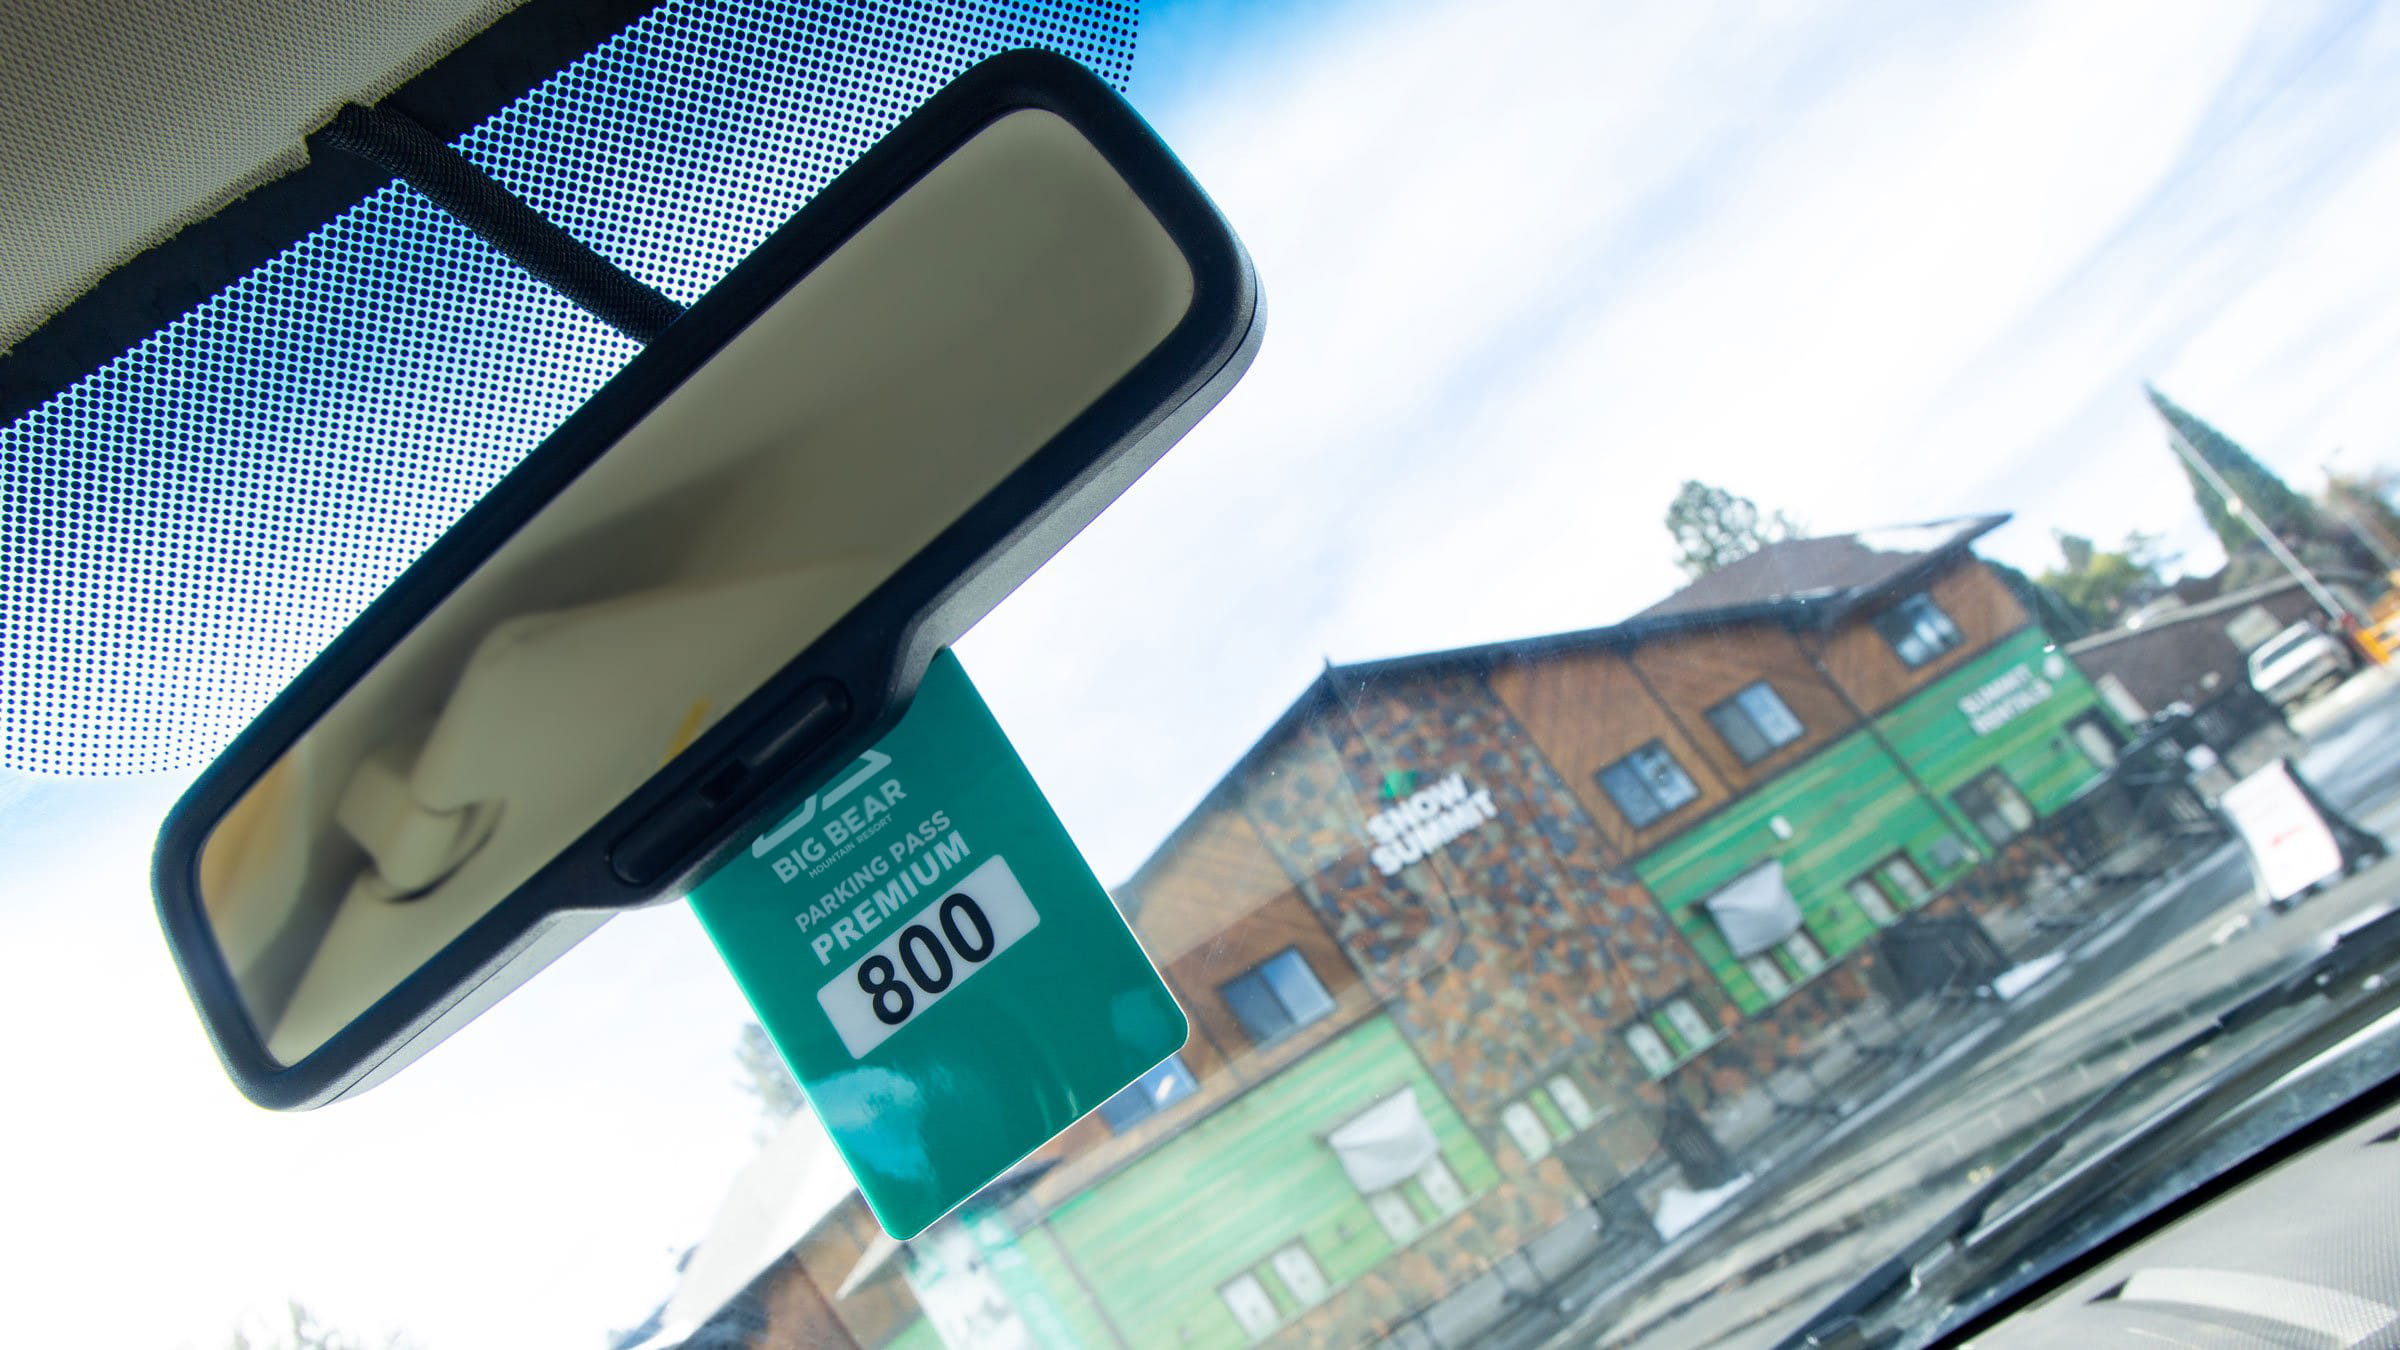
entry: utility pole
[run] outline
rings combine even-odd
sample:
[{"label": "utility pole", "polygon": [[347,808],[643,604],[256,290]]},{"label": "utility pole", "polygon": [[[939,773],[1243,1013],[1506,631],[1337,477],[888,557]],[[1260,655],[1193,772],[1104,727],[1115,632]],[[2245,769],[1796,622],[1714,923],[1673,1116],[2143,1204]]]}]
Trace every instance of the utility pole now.
[{"label": "utility pole", "polygon": [[2241,520],[2285,569],[2297,579],[2316,604],[2340,627],[2348,626],[2355,618],[2243,500],[2217,471],[2185,438],[2172,419],[2163,419],[2169,432],[2171,447],[2198,476],[2225,501],[2229,511]]}]

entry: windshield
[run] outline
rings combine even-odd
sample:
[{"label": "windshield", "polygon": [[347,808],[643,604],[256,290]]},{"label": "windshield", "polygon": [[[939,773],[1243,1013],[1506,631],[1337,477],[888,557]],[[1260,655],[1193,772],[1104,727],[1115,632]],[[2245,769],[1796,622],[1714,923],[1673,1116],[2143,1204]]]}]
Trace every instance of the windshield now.
[{"label": "windshield", "polygon": [[2252,657],[2253,664],[2262,667],[2276,662],[2308,645],[2318,635],[2313,628],[2300,627],[2288,631],[2259,649]]},{"label": "windshield", "polygon": [[[0,1069],[18,1087],[1,1252],[27,1343],[640,1347],[1774,1344],[2152,1055],[2317,956],[2333,932],[2400,899],[2379,842],[2400,827],[2400,687],[2379,661],[2399,553],[2400,13],[2357,5],[1653,7],[1148,0],[1110,75],[1210,193],[1254,257],[1271,316],[1256,366],[1192,434],[958,645],[960,658],[1190,1019],[1183,1049],[917,1240],[884,1240],[685,905],[625,914],[389,1083],[315,1113],[261,1113],[226,1084],[161,942],[144,872],[160,818],[199,765],[422,544],[635,350],[514,280],[429,311],[409,284],[307,280],[393,256],[499,272],[423,202],[387,191],[220,303],[224,341],[188,327],[6,430],[12,529],[90,565],[54,593],[12,572],[0,853],[10,872]],[[641,153],[594,152],[550,191],[629,268],[688,301],[822,179],[757,165],[863,149],[865,120],[799,134],[679,55],[709,41],[771,55],[800,21],[767,6],[667,6],[594,88],[676,87],[709,112],[636,117]],[[221,453],[222,498],[70,528],[84,475],[154,452],[110,433],[138,413],[154,442]],[[2110,1103],[1994,1214],[2060,1180],[2221,1068],[2317,1016],[2299,1005]],[[2302,699],[2272,702],[2247,672],[2308,640],[2330,602],[2368,639]],[[1051,29],[941,29],[941,61],[1136,22],[1107,5]],[[303,379],[254,343],[305,328],[367,345]],[[547,113],[482,133],[514,174],[561,125]],[[263,387],[302,413],[266,432],[226,411]],[[337,456],[377,426],[405,430],[391,460]],[[866,99],[880,129],[934,86]],[[2164,1196],[2110,1193],[2115,1219]],[[613,173],[642,179],[612,217]]]}]

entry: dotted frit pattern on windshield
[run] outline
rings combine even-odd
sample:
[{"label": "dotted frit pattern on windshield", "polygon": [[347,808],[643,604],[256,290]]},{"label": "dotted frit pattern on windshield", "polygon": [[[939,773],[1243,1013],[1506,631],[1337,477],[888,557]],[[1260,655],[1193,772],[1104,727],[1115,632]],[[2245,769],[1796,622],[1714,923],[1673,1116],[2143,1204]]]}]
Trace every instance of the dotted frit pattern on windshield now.
[{"label": "dotted frit pattern on windshield", "polygon": [[[394,182],[0,433],[0,766],[58,776],[146,773],[191,765],[215,753],[386,584],[635,352],[635,344],[557,298],[406,186]],[[463,153],[596,250],[679,302],[691,302],[912,108],[975,61],[1013,47],[1042,46],[1077,59],[1122,89],[1130,76],[1138,17],[1136,1],[698,4],[672,0],[456,142]]]}]

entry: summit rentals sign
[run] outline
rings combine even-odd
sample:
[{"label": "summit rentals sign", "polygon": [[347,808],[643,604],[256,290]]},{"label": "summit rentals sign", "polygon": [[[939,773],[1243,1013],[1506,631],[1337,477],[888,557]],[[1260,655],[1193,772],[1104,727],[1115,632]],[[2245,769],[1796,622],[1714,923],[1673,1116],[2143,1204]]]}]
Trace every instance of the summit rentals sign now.
[{"label": "summit rentals sign", "polygon": [[1429,787],[1416,792],[1369,818],[1365,824],[1372,842],[1369,858],[1383,876],[1392,876],[1446,844],[1496,818],[1496,809],[1489,789],[1470,789],[1461,775],[1454,773]]},{"label": "summit rentals sign", "polygon": [[2025,664],[2018,664],[1960,698],[1957,705],[1977,736],[1987,736],[2049,700],[2057,690],[2052,680],[2063,673],[2063,660],[2053,655],[2048,664],[2057,667],[2047,671],[2048,679]]}]

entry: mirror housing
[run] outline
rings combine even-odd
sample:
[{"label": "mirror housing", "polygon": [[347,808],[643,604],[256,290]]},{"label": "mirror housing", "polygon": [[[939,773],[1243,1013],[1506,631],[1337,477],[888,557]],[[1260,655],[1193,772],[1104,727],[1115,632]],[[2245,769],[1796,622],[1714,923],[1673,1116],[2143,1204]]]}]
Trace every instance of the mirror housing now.
[{"label": "mirror housing", "polygon": [[[1262,335],[1258,285],[1237,239],[1178,163],[1113,91],[1068,59],[1029,50],[986,60],[937,94],[810,201],[568,418],[353,621],[199,777],[166,819],[153,863],[157,908],[177,964],[231,1077],[248,1098],[274,1109],[310,1108],[380,1083],[620,911],[678,896],[748,842],[742,827],[852,762],[898,721],[928,665],[1130,485],[1241,377]],[[829,560],[808,548],[855,526],[864,534]],[[1072,234],[1086,217],[1124,221],[1097,243]]]}]

